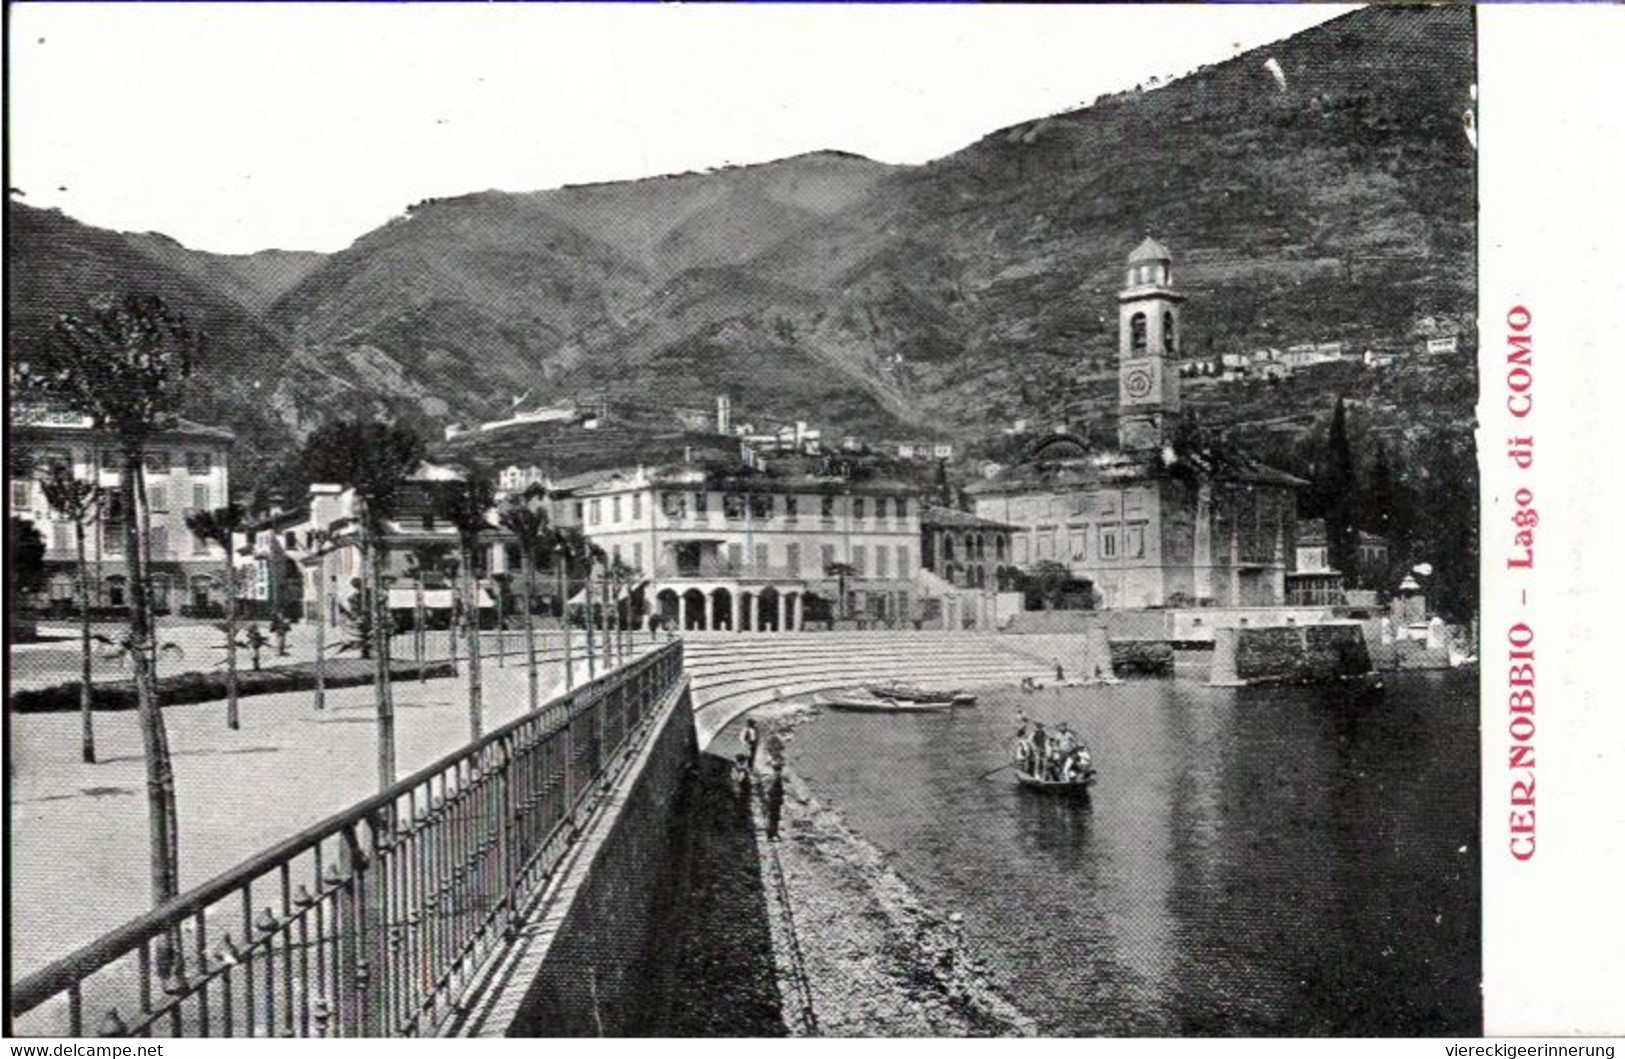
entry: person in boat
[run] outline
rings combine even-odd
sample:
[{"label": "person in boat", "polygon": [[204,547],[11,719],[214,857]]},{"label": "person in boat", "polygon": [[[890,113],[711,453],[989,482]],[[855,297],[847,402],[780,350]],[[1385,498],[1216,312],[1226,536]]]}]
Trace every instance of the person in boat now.
[{"label": "person in boat", "polygon": [[1070,728],[1068,723],[1062,722],[1059,728],[1059,736],[1058,740],[1060,753],[1064,755],[1069,755],[1078,747],[1079,741],[1077,736]]},{"label": "person in boat", "polygon": [[1048,749],[1048,736],[1042,722],[1036,722],[1030,739],[1031,753],[1027,771],[1034,775],[1041,775],[1041,770],[1047,757]]}]

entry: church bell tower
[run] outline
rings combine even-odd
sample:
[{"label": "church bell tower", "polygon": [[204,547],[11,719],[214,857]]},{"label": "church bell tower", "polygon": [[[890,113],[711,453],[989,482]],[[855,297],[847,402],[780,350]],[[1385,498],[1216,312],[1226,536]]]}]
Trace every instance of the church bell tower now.
[{"label": "church bell tower", "polygon": [[1119,293],[1120,342],[1119,347],[1119,446],[1127,451],[1157,451],[1174,436],[1180,412],[1178,365],[1182,337],[1180,319],[1182,296],[1171,287],[1171,259],[1168,251],[1149,236],[1129,256],[1125,288]]}]

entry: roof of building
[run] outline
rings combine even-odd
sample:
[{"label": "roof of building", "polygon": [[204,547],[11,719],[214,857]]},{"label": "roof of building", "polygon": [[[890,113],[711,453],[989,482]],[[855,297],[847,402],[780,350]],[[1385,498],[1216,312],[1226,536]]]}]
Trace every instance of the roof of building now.
[{"label": "roof of building", "polygon": [[1004,469],[995,477],[970,483],[965,490],[972,495],[1000,495],[1061,488],[1077,488],[1192,475],[1200,480],[1298,488],[1308,485],[1305,481],[1222,447],[1178,451],[1171,445],[1158,452],[1134,453],[1111,449],[1054,458],[1031,459]]},{"label": "roof of building", "polygon": [[930,526],[955,529],[974,529],[1015,532],[1022,528],[995,520],[981,517],[969,512],[934,504],[927,504],[921,515],[922,527]]},{"label": "roof of building", "polygon": [[[202,424],[183,418],[178,418],[173,425],[154,434],[150,440],[160,442],[177,436],[213,439],[228,443],[235,440],[236,434],[228,428]],[[13,431],[39,431],[81,434],[92,432],[105,435],[107,431],[98,431],[82,423],[56,423],[32,419],[14,409],[10,426]]]},{"label": "roof of building", "polygon": [[1171,261],[1171,255],[1167,249],[1148,235],[1131,253],[1128,258],[1128,263],[1133,264],[1148,261]]}]

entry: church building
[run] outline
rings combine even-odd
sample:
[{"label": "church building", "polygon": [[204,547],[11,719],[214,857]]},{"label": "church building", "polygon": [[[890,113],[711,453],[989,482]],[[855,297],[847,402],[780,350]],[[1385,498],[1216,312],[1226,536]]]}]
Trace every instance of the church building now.
[{"label": "church building", "polygon": [[1182,419],[1179,367],[1182,350],[1182,296],[1175,287],[1170,253],[1149,236],[1128,257],[1125,288],[1119,292],[1118,444],[1105,452],[1070,434],[1054,434],[1035,442],[1022,462],[968,488],[977,516],[1020,527],[1011,539],[1012,563],[1026,570],[1047,559],[1066,565],[1074,577],[1091,583],[1098,606],[1114,608],[1201,606],[1272,606],[1287,603],[1286,578],[1295,562],[1296,491],[1307,483],[1233,451],[1201,441]]}]

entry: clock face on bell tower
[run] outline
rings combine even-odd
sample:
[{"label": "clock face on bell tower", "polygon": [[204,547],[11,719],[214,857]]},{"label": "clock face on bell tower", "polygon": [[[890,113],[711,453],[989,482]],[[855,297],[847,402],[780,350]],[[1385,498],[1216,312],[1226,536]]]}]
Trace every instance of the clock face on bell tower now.
[{"label": "clock face on bell tower", "polygon": [[1141,358],[1123,362],[1120,367],[1120,405],[1154,405],[1160,403],[1162,384],[1162,362],[1160,358]]}]

